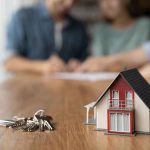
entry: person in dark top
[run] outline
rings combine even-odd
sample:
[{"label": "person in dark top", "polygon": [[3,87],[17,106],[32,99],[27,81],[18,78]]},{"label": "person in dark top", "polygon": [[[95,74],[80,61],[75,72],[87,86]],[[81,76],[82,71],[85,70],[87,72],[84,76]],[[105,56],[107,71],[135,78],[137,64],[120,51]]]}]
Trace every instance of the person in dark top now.
[{"label": "person in dark top", "polygon": [[69,70],[73,70],[86,58],[88,54],[87,50],[88,44],[88,39],[86,31],[84,24],[70,15],[69,12],[75,1],[76,0],[58,0],[60,1],[52,0],[46,0],[46,1],[35,6],[28,8],[24,8],[20,10],[13,16],[8,28],[8,32],[7,49],[13,54],[7,60],[5,64],[6,69],[10,71],[19,72],[25,71],[26,72],[49,73]]}]

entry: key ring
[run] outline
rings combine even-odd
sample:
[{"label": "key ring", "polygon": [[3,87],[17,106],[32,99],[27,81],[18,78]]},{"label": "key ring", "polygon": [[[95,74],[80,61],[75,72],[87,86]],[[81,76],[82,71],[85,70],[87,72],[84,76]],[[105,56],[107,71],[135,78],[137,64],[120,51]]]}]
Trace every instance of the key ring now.
[{"label": "key ring", "polygon": [[38,110],[34,115],[34,116],[39,115],[39,116],[43,116],[43,115],[45,111],[43,110]]}]

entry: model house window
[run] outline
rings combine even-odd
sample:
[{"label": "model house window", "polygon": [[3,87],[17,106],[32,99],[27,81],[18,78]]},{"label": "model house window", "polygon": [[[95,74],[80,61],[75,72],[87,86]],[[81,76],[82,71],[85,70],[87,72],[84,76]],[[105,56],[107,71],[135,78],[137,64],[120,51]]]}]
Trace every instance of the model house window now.
[{"label": "model house window", "polygon": [[110,116],[110,123],[111,121],[110,126],[111,131],[116,131],[117,130],[116,126],[117,128],[116,119],[116,114],[115,113],[111,113]]},{"label": "model house window", "polygon": [[124,120],[123,125],[124,123],[124,131],[127,132],[130,130],[129,126],[130,122],[129,118],[130,118],[129,114],[124,114],[123,122]]},{"label": "model house window", "polygon": [[130,116],[127,112],[126,114],[122,113],[110,113],[110,131],[117,132],[130,132]]},{"label": "model house window", "polygon": [[118,107],[119,105],[119,91],[112,91],[112,106],[114,107]]},{"label": "model house window", "polygon": [[118,132],[122,132],[123,128],[122,130],[123,127],[122,122],[122,115],[123,114],[119,113],[117,115],[117,130]]},{"label": "model house window", "polygon": [[131,91],[127,91],[126,94],[126,101],[127,107],[132,107],[133,101],[133,95]]}]

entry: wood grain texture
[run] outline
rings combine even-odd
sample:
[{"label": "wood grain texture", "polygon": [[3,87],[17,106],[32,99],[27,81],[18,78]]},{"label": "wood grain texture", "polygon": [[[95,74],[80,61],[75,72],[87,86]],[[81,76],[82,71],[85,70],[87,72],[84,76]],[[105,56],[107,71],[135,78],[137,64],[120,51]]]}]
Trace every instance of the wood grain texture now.
[{"label": "wood grain texture", "polygon": [[95,83],[74,81],[55,80],[48,78],[43,78],[39,76],[29,75],[20,75],[0,85],[0,118],[4,119],[13,117],[14,115],[21,116],[31,116],[36,110],[41,109],[45,109],[47,114],[53,116],[54,120],[56,123],[56,130],[52,132],[48,133],[41,133],[37,132],[33,133],[26,133],[18,131],[14,131],[10,129],[0,128],[0,150],[63,150],[127,150],[150,150],[150,136],[139,135],[135,137],[129,137],[105,135],[103,132],[94,131],[95,127],[93,126],[86,126],[82,124],[85,120],[86,110],[82,107],[87,103],[97,99],[110,82],[109,81],[105,82],[104,81]]}]

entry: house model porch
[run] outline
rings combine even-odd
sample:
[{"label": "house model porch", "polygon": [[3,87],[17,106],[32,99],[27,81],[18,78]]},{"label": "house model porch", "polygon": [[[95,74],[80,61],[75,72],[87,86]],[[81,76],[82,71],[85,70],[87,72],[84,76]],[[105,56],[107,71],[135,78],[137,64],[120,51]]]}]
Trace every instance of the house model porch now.
[{"label": "house model porch", "polygon": [[[97,130],[101,130],[108,134],[122,134],[131,135],[135,133],[137,133],[150,134],[150,86],[141,75],[136,68],[135,69],[129,70],[121,72],[111,84],[104,92],[99,98],[98,100],[89,104],[85,106],[83,106],[87,109],[86,116],[86,124],[95,124]],[[93,112],[93,117],[89,119],[89,112],[92,108]]]}]

